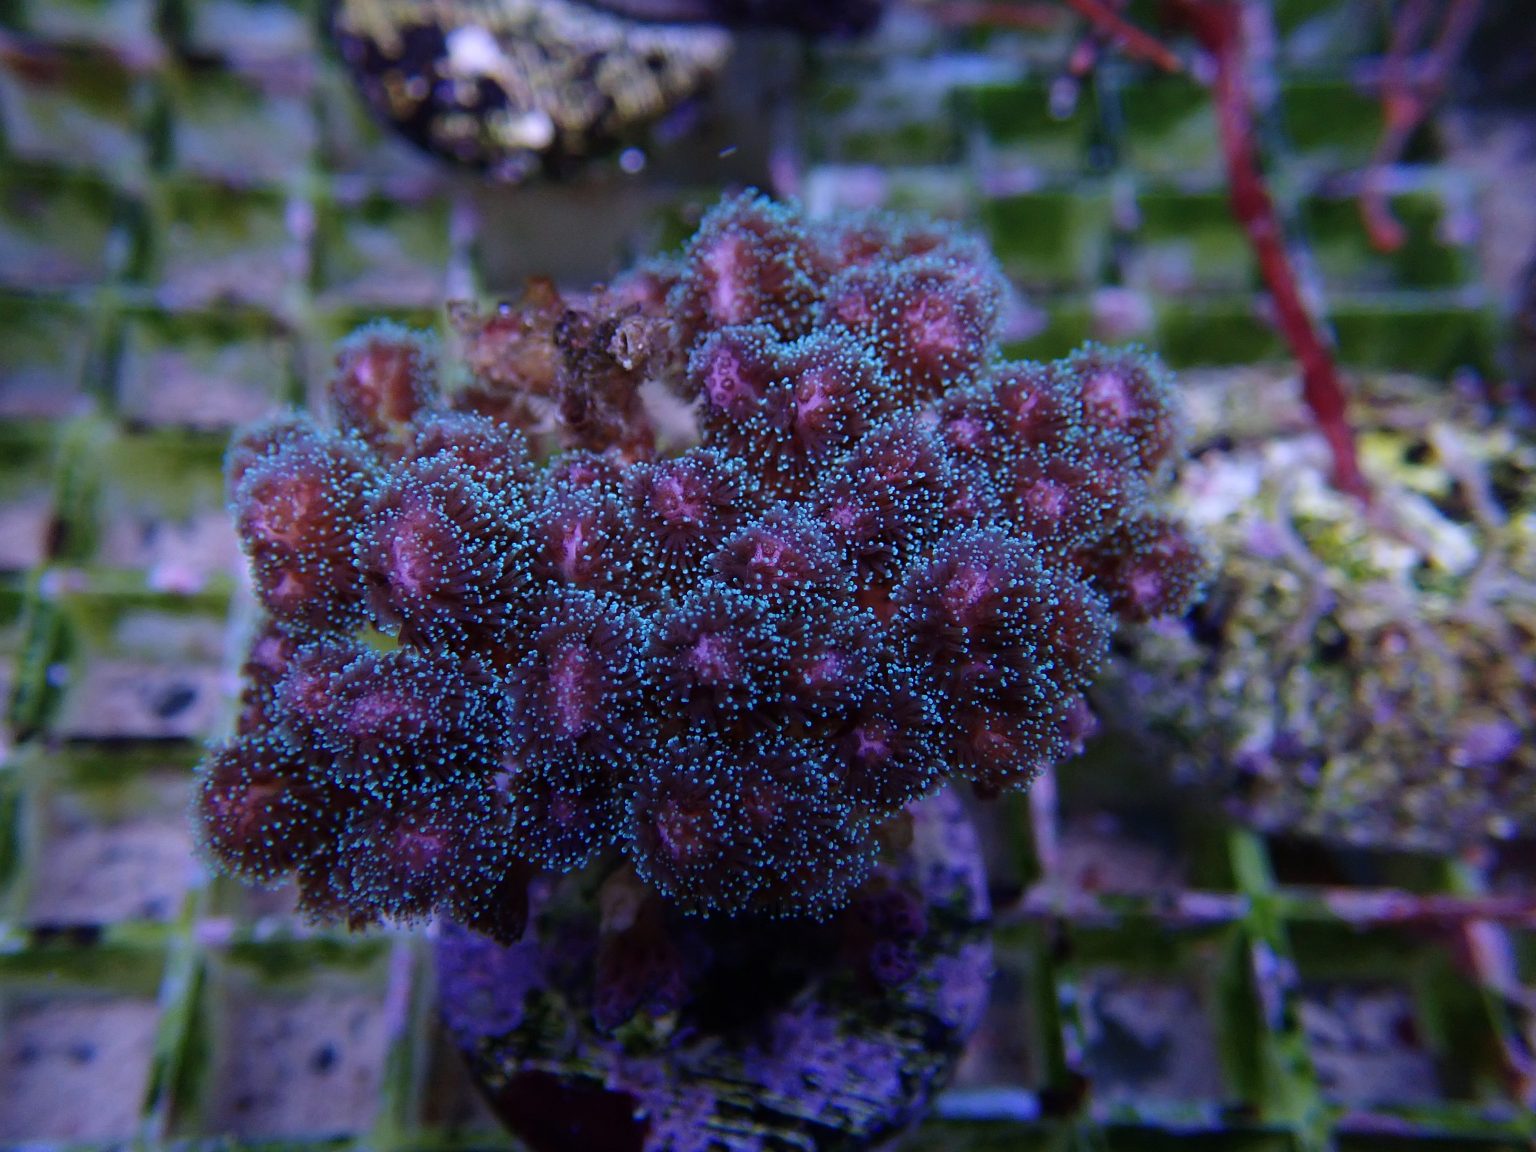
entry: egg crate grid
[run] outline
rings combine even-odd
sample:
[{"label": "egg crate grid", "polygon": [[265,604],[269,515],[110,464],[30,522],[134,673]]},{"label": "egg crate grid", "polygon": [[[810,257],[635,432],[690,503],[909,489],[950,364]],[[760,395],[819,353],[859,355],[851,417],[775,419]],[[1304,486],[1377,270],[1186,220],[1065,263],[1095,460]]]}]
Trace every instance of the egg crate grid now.
[{"label": "egg crate grid", "polygon": [[[1533,1029],[1528,1007],[1536,987],[1535,870],[1509,853],[1478,867],[1430,856],[1346,853],[1268,839],[1202,816],[1174,797],[1131,798],[1073,782],[1070,765],[1027,795],[985,810],[997,907],[996,975],[986,1020],[914,1148],[1155,1148],[1183,1138],[1209,1148],[1517,1148],[1533,1139],[1530,1084],[1520,1077]],[[33,675],[40,646],[60,690],[42,714],[42,732],[8,753],[0,791],[0,1146],[114,1146],[135,1138],[152,1146],[419,1147],[504,1145],[433,1020],[430,942],[420,933],[343,934],[303,924],[287,891],[253,891],[207,875],[194,855],[185,819],[199,732],[223,722],[198,708],[198,668],[218,676],[228,597],[89,590],[58,595],[47,641],[31,634],[43,618],[31,592],[8,598],[0,637],[18,678]],[[132,692],[114,680],[58,673],[129,658],[140,661]]]},{"label": "egg crate grid", "polygon": [[[8,702],[0,813],[0,1144],[355,1147],[505,1146],[432,1022],[429,944],[407,933],[355,938],[302,926],[287,894],[252,892],[206,877],[194,858],[183,815],[198,748],[224,722],[245,612],[217,469],[227,429],[277,404],[301,400],[338,334],[377,313],[432,324],[439,295],[503,288],[538,267],[579,283],[687,231],[719,169],[670,184],[599,180],[578,190],[489,191],[442,173],[370,128],[321,48],[315,3],[8,0],[0,20],[51,56],[42,71],[0,63],[0,442],[0,683]],[[994,1002],[971,1053],[914,1148],[1500,1149],[1529,1146],[1536,962],[1536,854],[1516,848],[1475,861],[1342,852],[1260,837],[1168,795],[1093,793],[1067,768],[987,815],[999,907]],[[1205,97],[1112,63],[1065,120],[1047,111],[1058,39],[944,34],[907,61],[869,45],[814,51],[800,108],[771,126],[803,194],[817,204],[885,202],[935,209],[985,229],[1021,291],[1016,351],[1051,354],[1089,335],[1140,336],[1180,363],[1237,362],[1284,352],[1255,305],[1256,277],[1222,198]],[[1277,3],[1281,56],[1268,156],[1312,285],[1322,291],[1347,363],[1442,372],[1491,364],[1490,310],[1466,225],[1474,183],[1433,149],[1395,176],[1411,243],[1391,260],[1365,250],[1342,174],[1370,149],[1379,115],[1340,69],[1355,52],[1337,3]],[[944,99],[938,124],[913,124],[906,91]],[[606,224],[584,249],[547,242],[592,217]]]},{"label": "egg crate grid", "polygon": [[[203,872],[185,818],[200,741],[225,725],[248,605],[235,577],[239,561],[219,507],[218,438],[124,430],[93,420],[55,426],[10,477],[42,489],[50,505],[47,556],[0,585],[0,635],[13,739],[0,772],[0,1141],[105,1146],[135,1136],[157,1145],[219,1140],[413,1146],[492,1141],[494,1132],[432,1020],[429,944],[408,932],[359,937],[312,929],[295,918],[291,893],[251,891]],[[1188,797],[1156,792],[1132,773],[1109,777],[1069,764],[1023,795],[984,809],[997,914],[997,976],[987,1021],[917,1147],[1152,1147],[1172,1134],[1199,1132],[1210,1147],[1513,1147],[1532,1137],[1528,1064],[1536,989],[1536,858],[1518,845],[1475,864],[1428,855],[1343,852],[1234,828]],[[169,561],[154,552],[164,539],[189,542]]]},{"label": "egg crate grid", "polygon": [[[1144,341],[1179,366],[1281,359],[1288,352],[1269,315],[1255,261],[1228,204],[1214,111],[1207,88],[1189,76],[1164,76],[1110,53],[1070,101],[1063,98],[1063,64],[1072,42],[1064,33],[948,32],[915,51],[882,53],[865,45],[821,50],[799,122],[802,191],[818,207],[888,203],[922,206],[981,226],[1020,293],[1011,349],[1030,356],[1060,356],[1088,338]],[[1270,54],[1260,82],[1259,145],[1306,297],[1320,310],[1346,367],[1364,370],[1495,373],[1501,305],[1480,279],[1478,200],[1487,183],[1455,158],[1463,140],[1444,117],[1430,120],[1382,180],[1405,242],[1391,254],[1370,247],[1355,198],[1383,125],[1370,77],[1379,64],[1380,5],[1283,0],[1249,6],[1250,22]],[[1156,28],[1156,5],[1133,3],[1128,14]]]},{"label": "egg crate grid", "polygon": [[[1227,209],[1212,107],[1204,86],[1109,57],[1070,106],[1058,97],[1068,27],[1036,34],[934,29],[907,15],[874,41],[801,50],[778,39],[745,44],[704,121],[711,147],[661,146],[638,177],[609,165],[565,188],[497,189],[446,173],[373,126],[323,45],[319,0],[9,0],[0,10],[10,45],[0,66],[0,288],[56,326],[80,308],[101,328],[105,349],[146,356],[153,376],[159,312],[194,326],[209,313],[237,313],[255,357],[292,351],[260,348],[263,325],[290,342],[306,365],[321,359],[335,318],[380,311],[433,309],[443,295],[515,291],[523,276],[542,272],[581,285],[685,233],[722,183],[774,181],[821,208],[882,203],[936,210],[984,231],[1019,289],[1011,346],[1021,354],[1058,355],[1090,336],[1146,341],[1178,364],[1221,364],[1283,357],[1245,241]],[[1286,0],[1252,6],[1274,50],[1261,142],[1307,292],[1323,307],[1346,365],[1439,374],[1496,367],[1498,307],[1479,279],[1476,201],[1484,182],[1446,155],[1451,135],[1433,120],[1385,179],[1407,242],[1391,255],[1369,248],[1354,195],[1381,128],[1380,106],[1368,87],[1379,22],[1366,0]],[[164,423],[188,418],[172,387],[159,402],[127,397],[128,413]],[[243,411],[202,414],[203,423],[238,421]],[[1153,7],[1131,9],[1150,26]]]}]

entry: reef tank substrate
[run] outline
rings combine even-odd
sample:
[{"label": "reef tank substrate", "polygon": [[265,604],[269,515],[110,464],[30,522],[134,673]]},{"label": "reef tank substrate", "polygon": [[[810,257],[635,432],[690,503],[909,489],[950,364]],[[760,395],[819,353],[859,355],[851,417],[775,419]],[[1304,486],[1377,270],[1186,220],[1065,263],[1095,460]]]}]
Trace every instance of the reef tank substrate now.
[{"label": "reef tank substrate", "polygon": [[0,1147],[281,1143],[286,1147],[506,1146],[508,1124],[536,1148],[908,1147],[1508,1150],[1535,1139],[1532,793],[1531,259],[1528,16],[1519,0],[1332,0],[766,5],[753,0],[496,0],[483,4],[20,0],[0,7]]}]

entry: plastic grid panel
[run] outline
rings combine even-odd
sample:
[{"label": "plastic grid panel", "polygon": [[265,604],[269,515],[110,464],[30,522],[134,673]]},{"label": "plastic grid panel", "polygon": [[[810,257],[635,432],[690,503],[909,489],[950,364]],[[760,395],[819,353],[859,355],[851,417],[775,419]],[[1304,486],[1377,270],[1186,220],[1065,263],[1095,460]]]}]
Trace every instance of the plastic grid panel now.
[{"label": "plastic grid panel", "polygon": [[[315,0],[8,0],[0,14],[18,46],[0,65],[0,687],[9,703],[0,770],[0,1145],[409,1147],[506,1146],[434,1025],[426,941],[407,933],[352,937],[299,924],[288,892],[253,892],[206,876],[192,854],[183,812],[198,748],[225,723],[248,608],[217,472],[228,428],[303,394],[349,326],[380,313],[431,324],[441,295],[503,290],[539,269],[577,284],[686,233],[691,215],[740,170],[716,153],[704,165],[658,156],[643,180],[602,174],[574,189],[489,190],[440,171],[372,129],[322,48]],[[1117,788],[1068,769],[986,813],[999,906],[997,971],[990,1018],[914,1148],[1514,1149],[1536,1138],[1525,1054],[1536,1040],[1536,861],[1517,847],[1476,862],[1339,852],[1261,838],[1121,779]],[[1283,353],[1260,308],[1248,253],[1225,210],[1205,93],[1110,62],[1069,112],[1051,114],[1051,83],[1065,37],[933,31],[899,20],[878,43],[815,50],[787,113],[770,119],[759,157],[818,209],[878,203],[934,209],[986,230],[1018,287],[1015,350],[1051,354],[1090,336],[1148,339],[1179,364],[1233,363]],[[1273,6],[1279,84],[1266,124],[1269,159],[1316,298],[1324,301],[1349,364],[1443,373],[1492,363],[1491,306],[1477,273],[1470,178],[1433,151],[1395,176],[1410,244],[1389,260],[1364,249],[1344,178],[1369,153],[1380,115],[1348,77],[1356,27],[1338,0],[1289,0]],[[794,51],[754,46],[742,68],[770,73]]]}]

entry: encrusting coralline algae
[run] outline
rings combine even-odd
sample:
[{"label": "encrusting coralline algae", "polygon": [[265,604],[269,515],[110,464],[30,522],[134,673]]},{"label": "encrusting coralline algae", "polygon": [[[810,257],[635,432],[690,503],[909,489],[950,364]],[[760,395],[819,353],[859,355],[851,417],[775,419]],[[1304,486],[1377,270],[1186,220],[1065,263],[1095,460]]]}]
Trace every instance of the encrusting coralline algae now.
[{"label": "encrusting coralline algae", "polygon": [[1208,541],[1216,560],[1209,595],[1186,620],[1156,622],[1127,634],[1129,659],[1114,662],[1098,687],[1101,712],[1137,732],[1140,756],[1164,759],[1178,778],[1214,789],[1244,819],[1262,828],[1385,850],[1458,851],[1536,831],[1536,445],[1510,420],[1440,382],[1403,377],[1363,379],[1353,405],[1364,463],[1376,494],[1369,510],[1330,488],[1323,449],[1292,396],[1251,372],[1187,386],[1195,459],[1184,468],[1175,500]]}]

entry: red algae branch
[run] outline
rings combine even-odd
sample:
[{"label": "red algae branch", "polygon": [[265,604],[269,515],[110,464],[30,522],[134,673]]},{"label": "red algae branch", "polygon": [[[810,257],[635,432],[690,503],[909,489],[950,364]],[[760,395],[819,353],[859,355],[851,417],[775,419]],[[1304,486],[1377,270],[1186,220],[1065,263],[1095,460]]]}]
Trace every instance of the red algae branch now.
[{"label": "red algae branch", "polygon": [[1249,91],[1242,7],[1233,0],[1170,0],[1168,20],[1190,30],[1215,63],[1214,96],[1233,214],[1245,230],[1274,304],[1278,322],[1301,365],[1303,394],[1333,457],[1333,482],[1344,492],[1368,502],[1370,487],[1360,469],[1353,432],[1347,418],[1348,399],[1331,349],[1303,300],[1274,201],[1260,168],[1251,95]]}]

